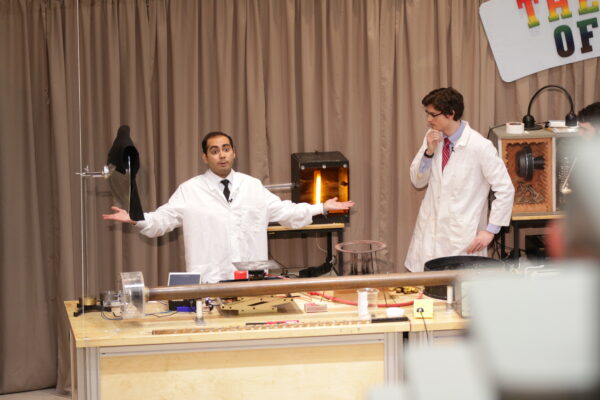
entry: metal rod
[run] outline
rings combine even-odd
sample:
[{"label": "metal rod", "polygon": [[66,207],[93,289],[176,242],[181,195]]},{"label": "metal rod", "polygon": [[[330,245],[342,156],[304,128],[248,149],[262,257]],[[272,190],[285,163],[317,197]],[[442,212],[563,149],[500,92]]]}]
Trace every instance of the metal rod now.
[{"label": "metal rod", "polygon": [[77,172],[74,174],[84,177],[101,178],[105,178],[104,174],[101,172]]},{"label": "metal rod", "polygon": [[295,186],[294,185],[293,183],[287,183],[283,184],[278,184],[264,185],[265,188],[269,190],[280,190],[291,189]]},{"label": "metal rod", "polygon": [[78,172],[74,173],[82,177],[90,178],[103,178],[107,179],[111,174],[112,172],[108,166],[104,166],[101,171],[90,171],[88,166],[86,166],[83,170],[82,172]]},{"label": "metal rod", "polygon": [[407,273],[326,277],[248,281],[182,286],[156,287],[148,289],[148,300],[165,300],[188,299],[211,297],[231,297],[294,293],[312,291],[355,289],[367,287],[379,288],[384,287],[414,286],[423,285],[449,285],[460,275],[460,271],[452,270],[434,271],[412,273]]}]

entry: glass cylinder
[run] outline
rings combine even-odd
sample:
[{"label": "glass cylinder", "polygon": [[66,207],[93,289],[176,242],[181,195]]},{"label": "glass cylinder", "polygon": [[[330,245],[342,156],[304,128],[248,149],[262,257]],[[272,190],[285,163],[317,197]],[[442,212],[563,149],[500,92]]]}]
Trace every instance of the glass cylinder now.
[{"label": "glass cylinder", "polygon": [[372,288],[362,288],[357,290],[357,304],[358,318],[361,320],[369,321],[377,315],[378,301],[379,290]]}]

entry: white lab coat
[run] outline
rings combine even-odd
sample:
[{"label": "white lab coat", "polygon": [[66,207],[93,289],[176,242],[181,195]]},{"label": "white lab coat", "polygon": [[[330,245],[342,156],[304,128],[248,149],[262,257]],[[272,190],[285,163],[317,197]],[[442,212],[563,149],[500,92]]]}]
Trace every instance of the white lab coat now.
[{"label": "white lab coat", "polygon": [[138,222],[142,234],[151,237],[160,236],[178,227],[183,227],[187,271],[200,273],[202,282],[211,283],[233,278],[234,267],[231,262],[268,260],[267,228],[269,222],[275,221],[292,228],[298,228],[312,223],[312,216],[322,213],[323,205],[295,204],[289,201],[283,201],[265,188],[259,180],[235,171],[230,188],[230,202],[227,201],[218,186],[219,178],[209,170],[205,174],[197,176],[181,184],[166,204],[161,206],[156,211],[143,214],[146,220]]},{"label": "white lab coat", "polygon": [[[427,145],[426,137],[410,167],[410,175],[413,185],[418,188],[428,186],[420,208],[405,264],[407,269],[414,272],[423,271],[425,262],[435,258],[465,254],[468,247],[480,230],[485,230],[488,224],[488,195],[491,188],[495,195],[489,217],[489,223],[499,226],[506,226],[510,223],[514,194],[514,188],[504,163],[491,142],[483,137],[467,124],[442,174],[442,160],[443,142],[439,143],[433,156],[431,168],[423,174],[418,171]],[[472,255],[487,256],[487,248]]]}]

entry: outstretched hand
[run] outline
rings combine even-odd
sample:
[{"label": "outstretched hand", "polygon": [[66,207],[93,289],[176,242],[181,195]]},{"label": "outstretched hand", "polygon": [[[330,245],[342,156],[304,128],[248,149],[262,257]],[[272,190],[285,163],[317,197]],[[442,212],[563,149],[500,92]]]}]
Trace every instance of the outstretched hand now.
[{"label": "outstretched hand", "polygon": [[104,220],[110,220],[125,223],[131,224],[135,225],[137,223],[135,221],[131,220],[130,216],[127,211],[118,207],[114,206],[110,208],[115,212],[112,214],[103,214],[102,216]]},{"label": "outstretched hand", "polygon": [[347,210],[356,204],[352,201],[339,202],[337,197],[334,197],[324,202],[323,207],[325,212],[328,212],[332,210]]}]

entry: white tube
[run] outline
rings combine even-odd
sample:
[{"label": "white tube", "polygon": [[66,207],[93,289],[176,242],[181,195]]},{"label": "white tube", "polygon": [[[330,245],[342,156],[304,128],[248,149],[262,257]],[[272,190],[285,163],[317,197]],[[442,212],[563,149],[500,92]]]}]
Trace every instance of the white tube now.
[{"label": "white tube", "polygon": [[447,285],[447,305],[451,307],[454,301],[454,289],[452,285]]}]

